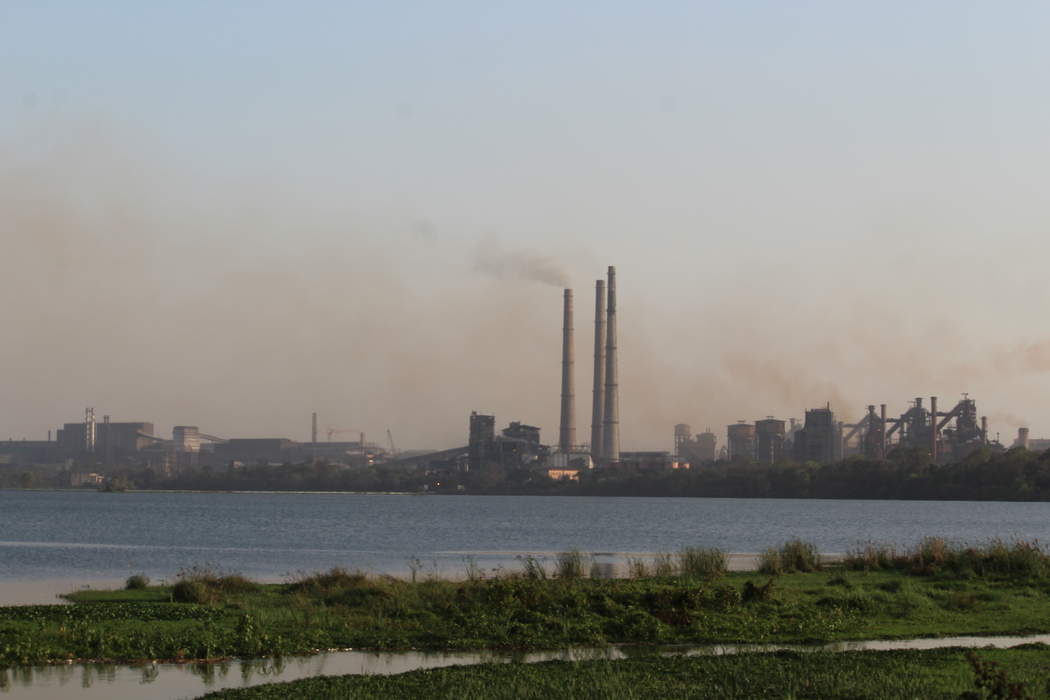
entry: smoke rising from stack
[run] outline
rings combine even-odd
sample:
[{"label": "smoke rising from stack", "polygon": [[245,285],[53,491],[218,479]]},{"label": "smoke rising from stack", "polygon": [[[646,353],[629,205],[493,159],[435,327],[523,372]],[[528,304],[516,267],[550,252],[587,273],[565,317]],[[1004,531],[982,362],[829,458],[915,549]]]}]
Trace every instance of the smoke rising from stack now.
[{"label": "smoke rising from stack", "polygon": [[508,250],[495,239],[486,239],[479,243],[474,262],[474,270],[497,279],[514,279],[530,281],[553,286],[564,287],[568,285],[568,275],[555,258],[523,250]]},{"label": "smoke rising from stack", "polygon": [[[0,365],[11,369],[0,414],[0,437],[42,436],[57,423],[78,419],[85,405],[98,405],[119,420],[144,419],[163,425],[194,423],[218,435],[301,435],[302,416],[317,409],[329,424],[379,433],[389,424],[414,447],[451,447],[461,442],[463,418],[473,408],[540,425],[551,443],[558,420],[552,398],[556,369],[550,353],[560,340],[541,292],[525,283],[566,286],[562,260],[496,243],[448,242],[437,223],[430,239],[398,234],[399,222],[358,221],[336,205],[306,206],[263,184],[242,184],[209,194],[194,190],[194,177],[169,174],[156,155],[120,152],[125,134],[100,142],[88,133],[78,147],[32,160],[0,147],[0,237],[4,242],[3,307],[0,322],[19,336],[0,348]],[[828,400],[845,421],[859,418],[866,404],[886,402],[894,416],[915,393],[970,391],[1004,436],[1039,415],[1041,375],[1050,370],[1050,345],[1028,321],[1018,332],[1002,326],[968,336],[933,314],[907,305],[917,290],[854,285],[853,249],[840,274],[830,268],[812,296],[796,292],[797,277],[777,279],[752,289],[711,280],[701,293],[654,263],[641,272],[657,291],[626,298],[631,327],[618,342],[630,359],[622,369],[625,386],[642,387],[623,408],[624,447],[666,447],[668,427],[682,421],[722,426],[740,417],[797,415]],[[565,268],[587,270],[600,253],[563,255]],[[935,311],[943,318],[959,305],[946,302]],[[602,241],[600,256],[614,255]],[[787,264],[792,251],[777,250]]]}]

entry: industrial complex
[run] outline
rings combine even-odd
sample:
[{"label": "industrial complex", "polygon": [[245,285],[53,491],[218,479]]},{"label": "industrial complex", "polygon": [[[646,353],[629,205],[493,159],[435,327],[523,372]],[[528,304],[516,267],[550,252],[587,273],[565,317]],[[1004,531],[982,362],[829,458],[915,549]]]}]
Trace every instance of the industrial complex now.
[{"label": "industrial complex", "polygon": [[[311,415],[310,441],[297,441],[284,437],[243,438],[215,436],[193,425],[174,426],[170,438],[156,435],[151,421],[116,422],[88,407],[81,421],[65,423],[42,441],[0,441],[0,467],[38,466],[64,470],[71,485],[97,485],[117,468],[149,468],[162,479],[188,469],[228,470],[257,465],[280,465],[322,461],[348,469],[382,465],[390,468],[421,469],[433,474],[482,470],[493,467],[541,472],[554,479],[577,479],[584,470],[619,468],[646,470],[696,469],[719,461],[740,465],[825,464],[855,455],[881,460],[896,449],[922,448],[935,463],[960,459],[980,448],[1005,449],[996,438],[990,438],[987,418],[979,415],[975,400],[965,394],[948,410],[940,410],[936,396],[908,401],[902,413],[888,413],[887,404],[869,405],[852,423],[840,419],[829,404],[804,411],[804,418],[742,420],[726,426],[724,446],[710,428],[696,435],[685,422],[674,426],[672,450],[621,451],[617,338],[617,287],[615,267],[609,266],[606,278],[595,281],[593,377],[589,441],[578,442],[576,416],[574,301],[573,289],[563,290],[560,417],[557,445],[543,444],[539,427],[513,421],[497,433],[495,416],[474,412],[467,417],[466,446],[434,452],[399,452],[389,429],[382,443],[367,442],[363,433],[329,427],[323,440],[318,437],[318,414]],[[1050,440],[1034,440],[1023,427],[1012,446],[1043,450],[1050,447]],[[356,440],[333,440],[350,431]]]}]

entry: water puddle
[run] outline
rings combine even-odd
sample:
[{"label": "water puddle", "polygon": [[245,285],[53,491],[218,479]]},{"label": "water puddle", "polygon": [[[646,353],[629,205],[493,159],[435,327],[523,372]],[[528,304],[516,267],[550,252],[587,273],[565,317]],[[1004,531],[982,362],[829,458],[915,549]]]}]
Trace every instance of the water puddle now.
[{"label": "water puddle", "polygon": [[197,697],[207,692],[324,675],[362,674],[395,674],[413,670],[483,663],[533,663],[550,660],[613,660],[652,654],[675,656],[721,655],[783,651],[852,651],[925,650],[954,647],[986,647],[1005,648],[1033,643],[1050,644],[1050,634],[1041,635],[986,637],[975,636],[915,639],[835,642],[824,645],[760,644],[729,644],[675,647],[612,647],[601,649],[583,648],[531,653],[465,652],[415,652],[381,653],[357,651],[333,651],[311,656],[276,659],[238,660],[207,664],[152,663],[143,665],[78,664],[0,669],[0,698],[48,699],[74,693],[79,700],[108,700],[114,697],[133,697],[145,700],[167,700]]}]

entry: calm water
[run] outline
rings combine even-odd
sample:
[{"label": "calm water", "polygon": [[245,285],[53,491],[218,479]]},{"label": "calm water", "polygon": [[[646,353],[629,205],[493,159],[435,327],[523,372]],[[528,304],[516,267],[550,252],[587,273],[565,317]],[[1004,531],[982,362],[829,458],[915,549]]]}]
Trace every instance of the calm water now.
[{"label": "calm water", "polygon": [[403,574],[414,564],[425,573],[462,574],[466,557],[473,556],[481,568],[516,567],[515,556],[524,553],[548,554],[575,548],[612,560],[623,553],[670,551],[689,545],[717,546],[732,552],[756,552],[795,536],[814,542],[823,552],[841,552],[868,540],[908,545],[929,534],[968,540],[1020,536],[1050,542],[1050,503],[637,498],[598,498],[259,493],[129,493],[0,491],[0,602],[32,602],[55,593],[48,586],[68,589],[76,583],[118,580],[140,570],[156,579],[171,578],[180,568],[205,563],[258,578],[277,579],[300,570],[313,571],[337,566]]},{"label": "calm water", "polygon": [[836,652],[869,650],[1010,647],[1037,642],[1050,643],[1050,635],[1005,637],[959,637],[936,639],[837,642],[824,645],[713,645],[671,648],[611,647],[599,649],[573,649],[513,655],[483,652],[419,653],[378,653],[347,651],[323,653],[315,656],[237,661],[213,664],[80,665],[76,664],[0,670],[0,697],[16,700],[43,700],[74,695],[80,700],[109,700],[116,697],[134,697],[140,700],[165,700],[193,698],[210,691],[306,678],[322,675],[363,674],[393,674],[419,669],[482,663],[532,663],[549,660],[583,660],[618,659],[647,654],[683,656],[765,653],[779,650],[826,651]]}]

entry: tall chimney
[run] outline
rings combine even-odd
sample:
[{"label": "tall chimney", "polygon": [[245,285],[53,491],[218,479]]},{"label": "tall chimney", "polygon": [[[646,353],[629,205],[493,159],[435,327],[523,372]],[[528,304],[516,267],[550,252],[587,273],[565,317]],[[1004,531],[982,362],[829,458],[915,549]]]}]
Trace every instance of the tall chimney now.
[{"label": "tall chimney", "polygon": [[592,420],[590,446],[592,459],[596,464],[601,460],[603,443],[603,426],[605,385],[605,364],[606,360],[605,345],[605,319],[606,309],[605,280],[596,280],[595,307],[594,361],[593,380]]},{"label": "tall chimney", "polygon": [[937,396],[930,396],[930,417],[931,421],[930,428],[930,450],[931,460],[936,462],[938,455],[938,435],[937,426],[938,422],[937,415]]},{"label": "tall chimney", "polygon": [[559,439],[559,448],[564,453],[571,452],[576,439],[574,384],[574,352],[573,329],[573,291],[565,288],[564,293],[563,338],[561,408],[561,415]]},{"label": "tall chimney", "polygon": [[617,347],[616,307],[616,275],[614,266],[609,266],[608,271],[606,329],[606,356],[605,389],[603,420],[602,458],[605,464],[619,462],[620,453]]},{"label": "tall chimney", "polygon": [[317,443],[317,413],[313,411],[312,415],[311,434],[311,442],[315,444]]},{"label": "tall chimney", "polygon": [[103,415],[103,428],[102,437],[103,453],[105,462],[108,466],[112,461],[111,439],[110,422],[110,415]]},{"label": "tall chimney", "polygon": [[886,455],[886,404],[880,404],[880,430],[881,438],[880,436],[879,457],[884,459]]},{"label": "tall chimney", "polygon": [[988,445],[988,420],[987,416],[981,416],[981,435],[983,444]]},{"label": "tall chimney", "polygon": [[89,453],[94,453],[96,449],[96,423],[94,409],[89,407],[85,409],[85,451]]}]

